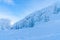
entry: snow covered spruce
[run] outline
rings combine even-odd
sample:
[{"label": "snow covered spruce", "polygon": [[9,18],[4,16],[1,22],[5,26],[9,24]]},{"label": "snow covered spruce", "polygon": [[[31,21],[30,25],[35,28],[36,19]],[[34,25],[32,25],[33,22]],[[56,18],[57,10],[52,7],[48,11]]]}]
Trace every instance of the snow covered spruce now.
[{"label": "snow covered spruce", "polygon": [[12,29],[16,29],[29,28],[34,27],[35,24],[39,22],[43,22],[41,21],[46,22],[48,22],[50,20],[50,16],[53,14],[57,14],[60,10],[60,9],[59,5],[55,4],[49,6],[45,8],[44,8],[41,10],[35,11],[37,12],[32,13],[23,19],[19,21],[12,26]]},{"label": "snow covered spruce", "polygon": [[[51,21],[51,15],[54,14],[58,14],[60,12],[60,8],[59,4],[56,3],[54,4],[44,8],[41,10],[36,11],[36,12],[30,14],[23,19],[19,21],[12,25],[10,24],[10,20],[4,19],[0,19],[0,28],[3,29],[19,29],[26,28],[30,28],[35,27],[33,26],[37,23],[48,22],[50,19]],[[11,26],[12,26],[12,27],[11,28]]]}]

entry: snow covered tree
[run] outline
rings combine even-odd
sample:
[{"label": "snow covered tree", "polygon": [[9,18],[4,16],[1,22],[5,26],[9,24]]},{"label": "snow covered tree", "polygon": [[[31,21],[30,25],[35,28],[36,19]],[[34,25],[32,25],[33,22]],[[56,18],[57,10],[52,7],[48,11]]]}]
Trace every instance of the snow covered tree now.
[{"label": "snow covered tree", "polygon": [[60,3],[56,3],[54,7],[54,14],[58,14],[60,11]]},{"label": "snow covered tree", "polygon": [[41,10],[39,10],[35,12],[30,14],[20,21],[19,21],[13,25],[12,29],[18,29],[27,28],[34,27],[35,24],[39,22],[41,23],[43,21],[44,22],[48,22],[50,20],[51,14],[52,16],[55,12],[56,13],[60,11],[60,7],[59,7],[55,4],[49,6],[45,8],[44,8]]},{"label": "snow covered tree", "polygon": [[28,17],[27,17],[24,19],[18,22],[13,25],[12,29],[19,29],[32,27],[34,26],[33,18],[30,16]]}]

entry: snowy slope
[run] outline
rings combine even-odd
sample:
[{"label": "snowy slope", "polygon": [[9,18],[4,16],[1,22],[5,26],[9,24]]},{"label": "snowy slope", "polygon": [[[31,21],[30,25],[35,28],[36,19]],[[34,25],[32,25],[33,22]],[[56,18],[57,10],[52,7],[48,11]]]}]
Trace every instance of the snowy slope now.
[{"label": "snowy slope", "polygon": [[34,27],[35,24],[39,22],[43,21],[47,22],[48,21],[52,18],[52,14],[54,17],[54,14],[58,14],[60,10],[59,6],[55,3],[56,4],[53,4],[41,10],[35,12],[29,15],[23,19],[19,21],[13,25],[12,29],[18,29],[27,28],[30,27],[28,28],[33,27]]},{"label": "snowy slope", "polygon": [[[55,5],[51,5],[45,8],[34,13],[29,15],[29,16],[26,17],[22,20],[13,25],[12,30],[0,30],[0,40],[59,40],[60,38],[60,10],[58,10],[59,8],[59,6],[58,6],[54,4]],[[33,23],[32,25],[30,24]],[[28,27],[30,28],[27,28]],[[31,29],[31,27],[32,27],[32,28]],[[15,30],[14,31],[14,29],[15,29]],[[20,30],[17,30],[18,29]]]},{"label": "snowy slope", "polygon": [[[18,30],[14,30],[4,31],[0,31],[0,40],[9,40],[7,39],[12,40],[59,40],[60,38],[60,21],[56,21],[58,20],[60,19],[57,19],[57,20],[53,20],[46,22],[39,23],[32,28],[27,28]],[[60,14],[57,14],[55,18],[58,18],[60,15]],[[58,17],[58,15],[59,15],[59,16]]]}]

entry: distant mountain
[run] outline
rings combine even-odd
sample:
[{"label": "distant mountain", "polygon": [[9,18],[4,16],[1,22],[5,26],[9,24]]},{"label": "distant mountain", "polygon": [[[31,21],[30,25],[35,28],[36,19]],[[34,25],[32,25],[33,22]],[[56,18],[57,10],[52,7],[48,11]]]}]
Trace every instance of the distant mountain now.
[{"label": "distant mountain", "polygon": [[3,19],[5,18],[1,19],[0,20],[0,30],[5,30],[9,28],[10,26],[10,20],[8,19]]},{"label": "distant mountain", "polygon": [[51,15],[56,14],[58,14],[60,11],[60,9],[59,4],[58,6],[56,2],[55,4],[53,4],[47,7],[42,9],[43,10],[39,10],[33,13],[32,13],[23,19],[19,21],[12,26],[12,29],[17,29],[28,28],[35,27],[33,26],[39,22],[41,23],[42,22],[47,22],[52,19],[50,19],[51,17]]}]

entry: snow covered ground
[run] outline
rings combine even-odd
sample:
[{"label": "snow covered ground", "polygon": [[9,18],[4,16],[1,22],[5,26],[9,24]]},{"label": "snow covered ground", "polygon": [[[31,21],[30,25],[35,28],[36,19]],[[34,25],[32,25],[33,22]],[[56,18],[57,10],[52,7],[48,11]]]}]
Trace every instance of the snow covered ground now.
[{"label": "snow covered ground", "polygon": [[[17,30],[0,30],[0,40],[60,40],[60,20],[58,19],[56,20],[51,20],[47,22],[36,23],[38,24],[36,25],[32,28],[28,28]],[[57,14],[56,17],[54,16],[56,18],[58,18],[60,15],[60,14]],[[58,15],[59,15],[59,16],[58,17]],[[53,18],[53,17],[52,17],[52,18]]]},{"label": "snow covered ground", "polygon": [[[54,4],[51,8],[49,5],[49,7],[44,10],[46,11],[42,11],[44,15],[42,17],[42,21],[39,22],[38,20],[38,22],[34,21],[35,25],[33,26],[35,27],[29,28],[31,27],[27,28],[18,29],[20,30],[14,29],[15,28],[17,27],[14,23],[15,27],[14,25],[13,28],[13,29],[5,30],[0,30],[0,40],[60,40],[60,11],[59,13],[60,9],[59,11],[56,11],[60,8],[59,7],[58,5],[57,9],[54,10],[54,6],[55,8]],[[49,19],[47,22],[46,19],[44,16],[45,15],[50,16],[48,17]],[[17,22],[19,26],[18,27],[21,27],[20,21],[18,22]],[[39,14],[41,12],[36,13]],[[27,19],[22,20],[24,21],[25,20]],[[35,16],[34,18],[36,18]],[[35,13],[34,12],[34,14],[35,14]],[[47,15],[47,13],[48,13],[48,14]],[[30,20],[30,22],[31,22],[31,21]],[[23,23],[24,23],[25,22],[23,22]],[[29,22],[28,21],[28,23],[29,23]],[[35,23],[35,22],[36,22],[37,23]],[[29,26],[29,25],[28,24],[28,26]],[[24,27],[25,27],[25,26],[24,25]]]}]

